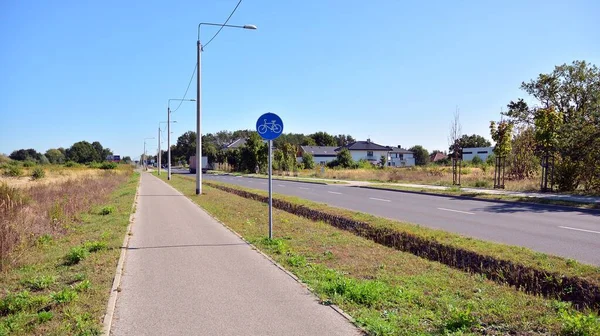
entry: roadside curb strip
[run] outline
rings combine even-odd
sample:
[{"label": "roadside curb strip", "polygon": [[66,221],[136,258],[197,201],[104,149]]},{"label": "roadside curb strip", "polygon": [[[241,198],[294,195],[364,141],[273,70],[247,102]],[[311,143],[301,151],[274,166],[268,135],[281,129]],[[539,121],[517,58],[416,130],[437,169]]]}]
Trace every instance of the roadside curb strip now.
[{"label": "roadside curb strip", "polygon": [[[424,191],[406,190],[386,188],[367,186],[350,186],[353,188],[359,188],[376,190],[415,194],[442,197],[452,197],[487,202],[492,202],[506,204],[512,204],[533,205],[543,207],[563,208],[564,209],[574,210],[596,214],[600,212],[600,210],[596,209],[580,208],[575,205],[580,204],[586,205],[587,204],[592,205],[596,203],[586,203],[564,200],[554,200],[557,201],[573,202],[573,206],[554,204],[519,201],[515,201],[496,199],[479,198],[477,197],[465,195],[453,195],[449,194],[435,193]],[[544,200],[545,198],[523,196],[527,198],[538,199]],[[487,194],[492,196],[495,194]],[[554,199],[546,199],[552,201]]]},{"label": "roadside curb strip", "polygon": [[[184,196],[193,204],[198,207],[225,228],[231,232],[248,245],[254,251],[261,255],[275,266],[285,273],[299,284],[311,294],[316,300],[318,304],[322,305],[319,299],[312,290],[295,275],[289,271],[269,256],[263,252],[257,247],[251,243],[238,233],[196,203],[189,197],[179,191],[168,183],[159,178],[164,183]],[[331,304],[326,306],[331,308],[351,323],[361,332],[365,335],[369,333],[363,328],[357,324],[356,320],[336,305]]]},{"label": "roadside curb strip", "polygon": [[[317,184],[320,185],[329,185],[329,184],[325,182],[305,181],[288,179],[280,178],[274,178],[271,180],[276,181],[294,182],[299,183]],[[242,175],[242,177],[246,178],[250,178],[267,180],[269,178],[267,177],[262,177],[248,176]]]},{"label": "roadside curb strip", "polygon": [[141,182],[141,178],[143,173],[143,170],[140,174],[140,178],[138,182],[135,195],[130,212],[129,222],[123,242],[119,259],[117,265],[113,282],[110,292],[109,300],[107,304],[106,313],[103,320],[103,327],[102,334],[108,336],[110,334],[113,318],[116,306],[116,302],[118,294],[118,289],[120,285],[124,266],[125,257],[130,238],[131,228],[134,220],[135,214],[133,210],[136,209]]}]

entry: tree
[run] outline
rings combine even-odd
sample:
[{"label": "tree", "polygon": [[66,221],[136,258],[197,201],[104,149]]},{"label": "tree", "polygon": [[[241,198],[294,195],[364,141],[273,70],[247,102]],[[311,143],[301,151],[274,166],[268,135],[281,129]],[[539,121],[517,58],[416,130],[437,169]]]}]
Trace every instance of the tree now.
[{"label": "tree", "polygon": [[65,162],[65,155],[58,149],[50,149],[46,151],[45,155],[48,159],[50,163],[55,164],[61,164]]},{"label": "tree", "polygon": [[102,145],[98,141],[94,141],[92,144],[92,146],[94,149],[96,153],[93,161],[100,162],[106,160],[106,158],[107,157],[103,156],[104,152],[104,149]]},{"label": "tree", "polygon": [[345,168],[349,168],[353,166],[354,164],[353,159],[350,152],[347,148],[342,148],[338,153],[335,160],[340,167]]},{"label": "tree", "polygon": [[460,159],[462,156],[462,149],[460,146],[459,140],[462,134],[462,127],[460,121],[460,113],[458,107],[454,113],[453,118],[450,124],[449,136],[448,137],[449,151],[454,159]]},{"label": "tree", "polygon": [[325,132],[317,132],[310,135],[310,136],[315,142],[317,146],[336,146],[337,142],[335,138],[331,135]]},{"label": "tree", "polygon": [[197,137],[196,132],[192,131],[188,131],[178,137],[175,147],[175,150],[172,150],[172,154],[179,160],[184,160],[185,162],[189,162],[190,157],[196,155],[196,145]]},{"label": "tree", "polygon": [[[491,142],[482,136],[474,134],[470,135],[464,135],[457,139],[458,146],[461,150],[465,148],[487,147],[491,147]],[[453,146],[450,146],[450,151],[453,151]]]},{"label": "tree", "polygon": [[9,156],[10,159],[21,161],[37,161],[38,153],[35,149],[21,149],[13,151]]},{"label": "tree", "polygon": [[253,172],[259,165],[259,150],[263,145],[263,141],[261,137],[256,132],[252,132],[248,137],[244,146],[241,147],[240,150],[241,161],[239,167],[239,171]]},{"label": "tree", "polygon": [[428,152],[423,146],[419,145],[415,145],[408,150],[412,152],[413,152],[413,156],[415,159],[415,164],[418,165],[426,165],[429,161],[429,154]]},{"label": "tree", "polygon": [[86,141],[82,141],[75,143],[66,151],[68,160],[83,164],[92,162],[97,161],[98,155],[96,148]]},{"label": "tree", "polygon": [[131,164],[132,160],[131,160],[130,156],[126,156],[122,158],[122,162],[126,164]]},{"label": "tree", "polygon": [[302,156],[302,160],[305,169],[314,169],[315,165],[314,158],[311,152],[303,152]]},{"label": "tree", "polygon": [[495,120],[490,122],[490,131],[492,138],[496,143],[494,149],[494,153],[496,156],[496,160],[494,182],[494,188],[504,188],[505,168],[505,158],[511,153],[512,145],[511,141],[512,137],[513,123],[503,120],[496,124]]},{"label": "tree", "polygon": [[531,178],[537,173],[539,166],[539,160],[535,154],[536,146],[535,132],[533,127],[529,126],[522,126],[517,129],[512,141],[512,149],[507,159],[508,175],[509,179],[522,180],[520,179]]},{"label": "tree", "polygon": [[383,155],[381,155],[379,163],[381,168],[384,169],[387,163],[387,157]]},{"label": "tree", "polygon": [[[556,66],[550,74],[541,74],[535,79],[521,84],[521,89],[536,99],[539,105],[530,107],[521,98],[517,102],[511,101],[508,105],[509,109],[506,115],[518,124],[535,125],[536,120],[540,121],[540,115],[538,110],[543,109],[548,113],[548,109],[552,109],[560,115],[561,122],[556,128],[546,135],[556,132],[556,148],[555,153],[556,157],[555,178],[561,190],[568,191],[574,190],[581,184],[590,192],[600,192],[600,186],[600,124],[600,71],[596,66],[583,61],[575,61],[571,64]],[[539,132],[544,133],[544,129]]]},{"label": "tree", "polygon": [[301,144],[303,146],[317,146],[317,144],[313,138],[309,136],[305,136]]},{"label": "tree", "polygon": [[334,137],[337,146],[341,147],[349,144],[355,142],[355,139],[350,135],[341,134],[334,136]]},{"label": "tree", "polygon": [[211,163],[216,162],[217,156],[217,149],[214,143],[208,143],[204,144],[203,142],[202,149],[202,156],[207,156],[208,162]]}]

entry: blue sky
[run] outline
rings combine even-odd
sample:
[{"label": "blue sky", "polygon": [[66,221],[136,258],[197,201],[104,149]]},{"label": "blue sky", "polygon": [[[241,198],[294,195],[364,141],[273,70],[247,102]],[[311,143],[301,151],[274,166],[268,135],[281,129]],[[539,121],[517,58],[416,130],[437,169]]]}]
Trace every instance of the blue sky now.
[{"label": "blue sky", "polygon": [[[489,121],[499,119],[499,111],[511,100],[523,96],[519,84],[551,69],[556,65],[582,59],[600,66],[599,1],[404,1],[312,0],[294,1],[244,0],[229,23],[234,24],[256,24],[258,31],[226,29],[204,50],[202,63],[203,133],[221,130],[252,129],[261,113],[275,112],[285,120],[285,132],[315,132],[344,133],[386,145],[422,145],[429,149],[447,149],[448,127],[456,106],[460,108],[463,133],[489,135]],[[82,140],[99,141],[120,155],[138,156],[143,150],[143,138],[157,136],[158,122],[166,120],[167,99],[182,97],[195,64],[196,27],[199,22],[223,22],[238,1],[234,0],[191,1],[57,1],[3,0],[0,6],[0,154],[31,147],[43,151]],[[184,131],[195,129],[195,103],[185,103],[172,117],[179,122],[173,126],[173,141]],[[205,42],[217,31],[211,27],[202,30],[201,40]],[[148,141],[148,150],[156,150],[156,140]],[[195,98],[195,80],[187,96]]]}]

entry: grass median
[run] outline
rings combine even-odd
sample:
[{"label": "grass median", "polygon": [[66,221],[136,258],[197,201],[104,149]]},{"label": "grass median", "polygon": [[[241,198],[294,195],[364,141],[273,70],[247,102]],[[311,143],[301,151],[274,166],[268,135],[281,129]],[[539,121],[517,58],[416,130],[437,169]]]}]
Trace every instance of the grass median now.
[{"label": "grass median", "polygon": [[335,303],[356,319],[357,323],[375,335],[417,335],[440,334],[468,335],[473,334],[537,334],[592,335],[600,331],[600,323],[594,313],[576,311],[567,303],[526,294],[488,280],[484,276],[474,275],[383,246],[322,222],[316,222],[275,209],[274,240],[267,239],[267,209],[265,204],[237,196],[206,186],[202,197],[196,197],[194,181],[177,175],[169,182],[217,218],[268,254],[295,274],[319,296],[324,304]]},{"label": "grass median", "polygon": [[[118,180],[113,188],[103,190],[99,188],[94,191],[102,194],[85,204],[85,208],[74,214],[67,217],[62,216],[60,222],[52,218],[51,222],[60,224],[60,229],[38,236],[31,232],[31,239],[24,240],[18,248],[12,251],[10,255],[18,255],[18,260],[1,272],[0,283],[0,335],[100,335],[102,322],[121,246],[129,221],[131,209],[139,179],[139,173],[114,175]],[[63,206],[68,206],[68,201],[80,196],[75,189],[72,193],[63,195],[64,202],[52,206],[49,215],[63,213]],[[79,187],[86,188],[86,184]]]}]

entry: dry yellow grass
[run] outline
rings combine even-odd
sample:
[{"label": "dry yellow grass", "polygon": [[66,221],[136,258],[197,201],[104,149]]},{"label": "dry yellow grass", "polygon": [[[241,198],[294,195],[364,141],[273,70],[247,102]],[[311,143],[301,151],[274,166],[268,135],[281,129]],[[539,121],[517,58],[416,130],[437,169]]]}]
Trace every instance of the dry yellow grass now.
[{"label": "dry yellow grass", "polygon": [[[34,167],[26,168],[22,168],[23,172],[23,175],[19,177],[9,177],[0,175],[0,184],[5,182],[8,186],[16,188],[26,188],[34,185],[37,186],[43,186],[52,184],[65,182],[71,180],[79,180],[85,178],[96,178],[102,175],[106,170],[84,167],[68,167],[52,165],[48,165],[44,166],[37,166],[45,170],[45,177],[38,180],[33,180],[31,177]],[[113,170],[117,172],[121,170]]]},{"label": "dry yellow grass", "polygon": [[[391,168],[379,169],[335,169],[325,168],[322,172],[321,167],[313,170],[305,170],[298,172],[298,177],[313,177],[344,180],[389,182],[452,186],[452,167],[436,167],[428,166],[426,167]],[[473,187],[492,188],[494,171],[492,167],[463,167],[461,177],[461,185],[464,187]],[[505,186],[507,190],[524,191],[534,191],[539,189],[539,179],[531,179],[514,181],[506,179]]]}]

